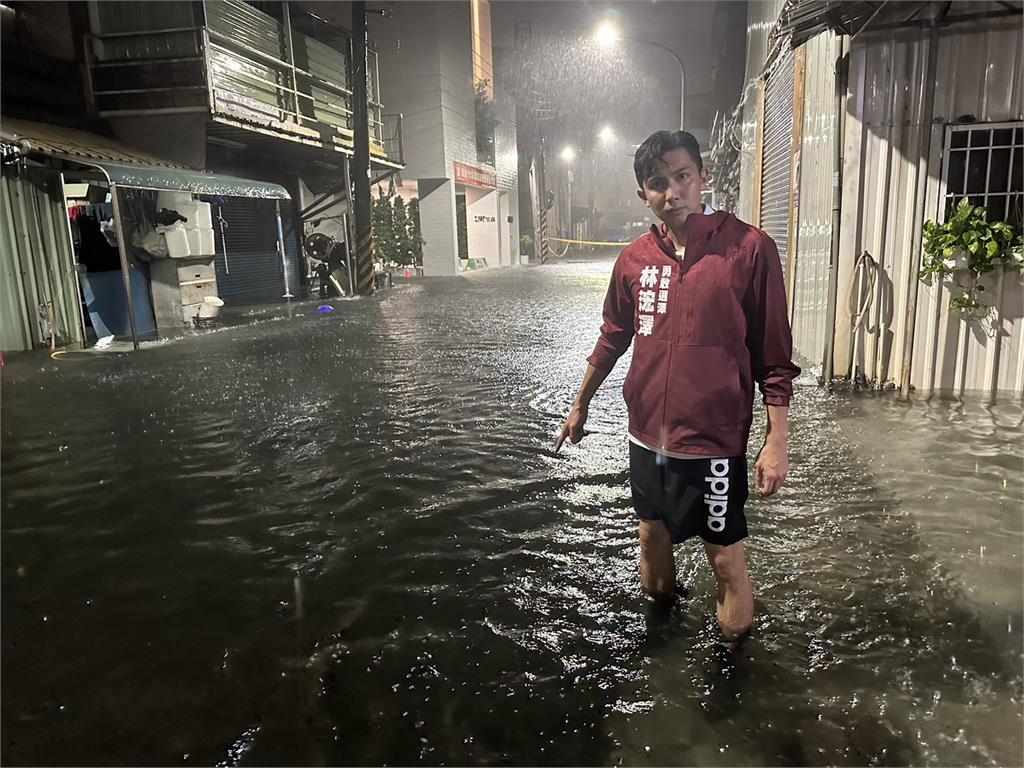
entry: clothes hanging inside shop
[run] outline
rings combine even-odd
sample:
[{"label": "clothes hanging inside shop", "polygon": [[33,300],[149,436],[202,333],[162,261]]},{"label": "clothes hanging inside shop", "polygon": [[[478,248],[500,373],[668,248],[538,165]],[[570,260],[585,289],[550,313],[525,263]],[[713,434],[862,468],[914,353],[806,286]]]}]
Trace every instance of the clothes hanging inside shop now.
[{"label": "clothes hanging inside shop", "polygon": [[79,262],[88,272],[97,272],[115,270],[119,270],[121,266],[119,252],[117,247],[112,246],[101,230],[101,220],[93,216],[86,214],[78,216],[74,221],[78,230],[80,250],[79,255]]}]

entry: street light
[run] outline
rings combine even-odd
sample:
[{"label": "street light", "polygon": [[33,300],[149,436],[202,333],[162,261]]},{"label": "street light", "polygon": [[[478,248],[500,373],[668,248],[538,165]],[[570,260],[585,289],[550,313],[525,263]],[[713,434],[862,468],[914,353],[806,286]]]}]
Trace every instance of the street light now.
[{"label": "street light", "polygon": [[605,125],[599,133],[599,138],[603,144],[610,144],[614,139],[614,133],[612,127]]},{"label": "street light", "polygon": [[561,150],[560,157],[563,161],[567,162],[571,162],[576,158],[576,153],[573,147],[567,145]]},{"label": "street light", "polygon": [[601,24],[594,33],[594,40],[603,47],[609,47],[618,41],[638,43],[652,46],[660,49],[668,53],[679,67],[681,82],[680,105],[680,119],[679,123],[680,129],[684,130],[685,102],[686,91],[685,78],[685,71],[682,63],[677,54],[669,48],[656,42],[622,36],[611,22],[606,21]]},{"label": "street light", "polygon": [[610,47],[619,39],[619,35],[613,24],[606,21],[599,26],[595,33],[594,38],[598,43],[604,47]]}]

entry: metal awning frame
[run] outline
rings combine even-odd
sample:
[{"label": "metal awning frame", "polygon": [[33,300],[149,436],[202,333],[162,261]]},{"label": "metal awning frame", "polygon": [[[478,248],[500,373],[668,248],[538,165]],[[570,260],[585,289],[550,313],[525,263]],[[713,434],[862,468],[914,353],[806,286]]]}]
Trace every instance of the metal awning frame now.
[{"label": "metal awning frame", "polygon": [[[89,180],[110,186],[157,191],[189,192],[196,194],[208,194],[229,197],[247,197],[259,199],[291,199],[290,193],[282,185],[225,175],[208,173],[185,168],[163,167],[140,164],[118,163],[104,160],[41,151],[29,149],[27,154],[59,161],[67,174],[76,172],[75,166],[82,166],[78,173],[93,173]],[[178,184],[158,183],[159,178],[171,179],[176,177],[182,181]],[[151,178],[133,180],[130,175],[134,173]],[[243,189],[254,193],[246,194],[238,192]],[[259,194],[260,190],[270,194]]]}]

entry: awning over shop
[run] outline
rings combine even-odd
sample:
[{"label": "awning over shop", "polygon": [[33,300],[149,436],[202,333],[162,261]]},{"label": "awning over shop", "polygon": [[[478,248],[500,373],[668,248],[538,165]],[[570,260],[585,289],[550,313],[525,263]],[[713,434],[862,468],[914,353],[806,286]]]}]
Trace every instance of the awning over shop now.
[{"label": "awning over shop", "polygon": [[3,128],[3,143],[18,148],[22,155],[50,157],[70,164],[98,170],[112,183],[128,188],[189,192],[199,194],[268,199],[291,199],[287,190],[278,184],[194,170],[135,150],[107,137],[76,129],[5,117]]},{"label": "awning over shop", "polygon": [[1004,0],[992,2],[980,2],[973,0],[892,1],[888,0],[789,0],[780,15],[778,32],[781,37],[790,36],[792,48],[798,47],[820,33],[830,30],[838,34],[855,37],[868,29],[875,30],[936,26],[942,27],[957,23],[975,21],[1003,16],[1021,16],[1024,5],[1020,0]]},{"label": "awning over shop", "polygon": [[165,168],[118,164],[98,160],[95,165],[103,169],[110,181],[122,187],[189,192],[198,194],[267,199],[291,199],[285,187],[272,183],[184,169]]}]

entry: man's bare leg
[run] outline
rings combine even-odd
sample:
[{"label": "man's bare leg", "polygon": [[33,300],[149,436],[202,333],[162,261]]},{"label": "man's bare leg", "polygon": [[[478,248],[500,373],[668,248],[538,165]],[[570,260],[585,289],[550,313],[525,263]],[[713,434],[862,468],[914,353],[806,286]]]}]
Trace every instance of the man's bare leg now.
[{"label": "man's bare leg", "polygon": [[671,537],[665,525],[660,521],[639,520],[640,548],[640,570],[642,586],[647,593],[657,598],[669,598],[673,596],[675,588],[675,565]]},{"label": "man's bare leg", "polygon": [[706,554],[714,572],[717,588],[716,611],[719,624],[724,635],[730,640],[737,639],[751,627],[753,619],[753,601],[752,586],[748,576],[743,543],[741,541],[728,546],[716,545],[708,542],[704,543]]}]

